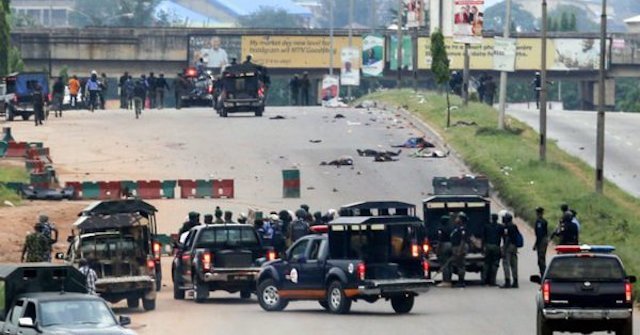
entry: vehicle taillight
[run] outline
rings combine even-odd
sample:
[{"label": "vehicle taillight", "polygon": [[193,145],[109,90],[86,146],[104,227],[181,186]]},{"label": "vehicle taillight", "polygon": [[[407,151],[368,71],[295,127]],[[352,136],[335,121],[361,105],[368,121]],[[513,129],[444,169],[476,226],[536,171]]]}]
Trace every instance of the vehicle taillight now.
[{"label": "vehicle taillight", "polygon": [[14,95],[13,98],[13,103],[17,104],[18,103],[18,99],[17,95]]},{"label": "vehicle taillight", "polygon": [[366,273],[366,265],[363,263],[359,263],[356,270],[357,278],[362,281],[366,280],[365,279]]},{"label": "vehicle taillight", "polygon": [[428,260],[424,259],[422,263],[423,270],[424,276],[425,278],[429,278],[429,272],[430,268]]},{"label": "vehicle taillight", "polygon": [[147,266],[149,270],[153,271],[155,268],[155,260],[151,259],[148,259],[147,262]]},{"label": "vehicle taillight", "polygon": [[213,87],[211,86],[208,87],[208,92],[209,94],[213,93]]},{"label": "vehicle taillight", "polygon": [[201,255],[202,259],[201,259],[203,267],[203,270],[207,271],[211,270],[212,260],[212,255],[210,252],[206,252]]},{"label": "vehicle taillight", "polygon": [[428,254],[431,248],[429,244],[428,240],[425,239],[422,246],[424,254]]},{"label": "vehicle taillight", "polygon": [[153,251],[154,257],[156,261],[159,261],[161,257],[161,244],[157,241],[153,243]]},{"label": "vehicle taillight", "polygon": [[545,281],[543,284],[542,289],[543,300],[545,304],[551,303],[550,302],[550,283],[549,281]]},{"label": "vehicle taillight", "polygon": [[412,253],[412,257],[419,257],[420,255],[420,249],[418,245],[416,244],[412,244],[411,249]]},{"label": "vehicle taillight", "polygon": [[258,96],[260,97],[264,97],[264,87],[263,89],[262,87],[258,89]]},{"label": "vehicle taillight", "polygon": [[625,299],[627,303],[631,303],[632,301],[632,284],[628,282],[626,283],[625,284]]},{"label": "vehicle taillight", "polygon": [[267,253],[267,260],[270,261],[275,260],[276,258],[276,252],[273,250],[269,250]]}]

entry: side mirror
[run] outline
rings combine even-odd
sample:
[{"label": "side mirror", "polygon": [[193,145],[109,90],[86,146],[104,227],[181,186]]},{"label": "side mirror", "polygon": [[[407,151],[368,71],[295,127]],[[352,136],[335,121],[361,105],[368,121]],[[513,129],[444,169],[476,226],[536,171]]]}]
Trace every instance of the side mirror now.
[{"label": "side mirror", "polygon": [[634,275],[630,276],[627,276],[627,281],[628,279],[629,283],[635,283],[637,280],[636,276],[632,276]]},{"label": "side mirror", "polygon": [[55,255],[55,259],[60,260],[64,260],[65,258],[65,254],[61,252],[57,252]]},{"label": "side mirror", "polygon": [[29,328],[35,328],[35,325],[34,320],[28,317],[22,317],[24,318],[20,318],[18,323],[20,327]]},{"label": "side mirror", "polygon": [[119,316],[119,324],[122,326],[127,326],[131,324],[131,318],[127,316]]},{"label": "side mirror", "polygon": [[541,284],[542,281],[540,275],[531,275],[530,278],[530,282],[538,284]]}]

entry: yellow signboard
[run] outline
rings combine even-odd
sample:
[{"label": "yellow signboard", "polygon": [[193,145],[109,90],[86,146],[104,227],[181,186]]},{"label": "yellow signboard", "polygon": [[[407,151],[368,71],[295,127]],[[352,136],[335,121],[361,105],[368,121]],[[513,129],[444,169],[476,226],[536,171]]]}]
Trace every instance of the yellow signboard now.
[{"label": "yellow signboard", "polygon": [[[242,45],[242,55],[246,55],[251,54],[255,63],[274,68],[322,68],[329,67],[330,61],[330,52],[331,48],[329,36],[284,36],[262,35],[255,35],[253,36],[242,36],[241,47]],[[342,63],[340,57],[340,52],[344,47],[348,47],[348,37],[335,37],[333,50],[334,56],[334,67],[339,69]],[[352,40],[352,46],[361,50],[362,44],[362,39],[354,37]]]},{"label": "yellow signboard", "polygon": [[[593,39],[548,39],[547,48],[547,69],[552,70],[565,71],[578,70],[593,70],[597,69],[599,54],[599,48]],[[518,38],[516,46],[516,70],[539,70],[541,66],[541,38]],[[470,70],[493,70],[493,55],[494,39],[485,37],[482,44],[470,45],[469,49],[470,59]],[[453,39],[447,38],[445,44],[450,62],[450,68],[456,70],[464,68],[464,44],[453,43]],[[418,43],[418,69],[430,69],[431,63],[430,38],[419,38]]]}]

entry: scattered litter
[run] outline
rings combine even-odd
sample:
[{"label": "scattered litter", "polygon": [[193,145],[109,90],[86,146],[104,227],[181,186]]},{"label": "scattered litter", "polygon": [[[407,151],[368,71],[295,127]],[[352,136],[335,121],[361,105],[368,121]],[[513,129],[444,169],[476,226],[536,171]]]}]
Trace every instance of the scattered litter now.
[{"label": "scattered litter", "polygon": [[434,144],[427,141],[426,141],[424,137],[413,137],[408,139],[405,143],[398,145],[392,145],[392,147],[397,148],[435,148]]},{"label": "scattered litter", "polygon": [[410,157],[417,158],[444,158],[448,156],[450,152],[448,150],[446,153],[442,151],[438,150],[432,150],[424,148],[422,148],[410,154]]},{"label": "scattered litter", "polygon": [[310,186],[305,189],[309,190],[315,190],[315,187],[311,186]]},{"label": "scattered litter", "polygon": [[584,150],[585,148],[584,147],[580,147],[579,150]]},{"label": "scattered litter", "polygon": [[501,171],[505,176],[509,176],[511,171],[514,170],[511,167],[507,166],[503,166],[502,168],[501,166]]},{"label": "scattered litter", "polygon": [[403,151],[401,150],[396,151],[398,152],[384,151],[379,151],[371,149],[357,149],[358,155],[362,157],[374,157],[382,155],[386,155],[392,157],[398,156]]},{"label": "scattered litter", "polygon": [[350,126],[357,126],[362,124],[359,122],[355,122],[347,121],[347,125]]},{"label": "scattered litter", "polygon": [[332,191],[335,193],[336,193],[339,191],[335,188],[334,187]]},{"label": "scattered litter", "polygon": [[478,124],[474,121],[468,122],[470,121],[458,121],[453,125],[454,127],[459,126],[478,126]]},{"label": "scattered litter", "polygon": [[385,153],[381,153],[380,155],[375,156],[374,161],[375,162],[387,162],[398,161],[398,159],[394,158],[391,156],[390,156]]},{"label": "scattered litter", "polygon": [[6,206],[11,207],[15,207],[15,205],[11,202],[7,200],[6,200],[2,203]]},{"label": "scattered litter", "polygon": [[368,100],[364,100],[366,101],[363,101],[354,107],[357,108],[375,108],[377,104],[376,103],[375,101]]},{"label": "scattered litter", "polygon": [[286,119],[286,117],[281,115],[278,115],[271,117],[268,119],[275,120],[281,120]]},{"label": "scattered litter", "polygon": [[352,166],[353,164],[353,157],[349,156],[342,156],[337,159],[329,162],[323,161],[320,165],[324,166],[329,165],[333,165],[337,167],[344,166]]},{"label": "scattered litter", "polygon": [[320,143],[323,141],[319,139],[315,139],[313,140],[309,140],[310,143]]},{"label": "scattered litter", "polygon": [[342,114],[337,114],[333,117],[336,119],[339,119],[344,118],[346,117]]}]

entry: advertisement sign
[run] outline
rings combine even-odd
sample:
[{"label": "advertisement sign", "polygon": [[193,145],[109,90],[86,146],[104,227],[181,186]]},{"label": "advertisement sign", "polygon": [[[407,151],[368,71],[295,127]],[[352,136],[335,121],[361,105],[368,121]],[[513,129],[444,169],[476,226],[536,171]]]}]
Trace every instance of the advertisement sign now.
[{"label": "advertisement sign", "polygon": [[354,86],[360,86],[360,54],[361,52],[359,48],[350,47],[346,47],[341,50],[341,65],[340,79],[341,85]]},{"label": "advertisement sign", "polygon": [[495,37],[494,40],[493,69],[497,71],[513,72],[515,71],[516,53],[516,39],[510,38]]},{"label": "advertisement sign", "polygon": [[407,13],[407,28],[416,28],[424,26],[424,15],[425,11],[424,4],[424,0],[404,0],[405,6]]},{"label": "advertisement sign", "polygon": [[364,76],[371,77],[379,77],[383,75],[385,59],[384,51],[385,41],[384,36],[374,35],[368,35],[363,37],[362,44],[362,72]]},{"label": "advertisement sign", "polygon": [[[413,55],[412,40],[411,36],[404,35],[402,42],[402,69],[407,70],[413,70]],[[390,66],[391,70],[397,70],[398,66],[397,51],[398,45],[398,41],[397,36],[393,35],[390,38],[390,53],[389,57],[390,61]]]},{"label": "advertisement sign", "polygon": [[472,44],[478,44],[482,43],[483,20],[484,12],[484,0],[454,0],[453,31],[453,35],[455,43]]},{"label": "advertisement sign", "polygon": [[339,79],[337,76],[325,75],[322,81],[322,88],[321,93],[322,105],[328,107],[335,107],[338,105],[339,89]]},{"label": "advertisement sign", "polygon": [[[579,38],[569,39],[548,39],[547,48],[547,68],[551,71],[592,71],[597,70],[600,55],[598,39],[583,39]],[[537,38],[518,38],[516,42],[516,49],[515,70],[525,70],[533,71],[541,69],[541,40]],[[469,49],[470,57],[470,70],[494,70],[494,55],[495,39],[486,37],[481,44],[471,45]],[[455,43],[451,38],[445,38],[445,45],[450,62],[450,69],[455,70],[463,69],[464,61],[464,45]],[[430,38],[418,38],[418,63],[419,69],[430,69],[431,61]]]},{"label": "advertisement sign", "polygon": [[[331,45],[329,36],[290,36],[252,35],[247,36],[243,36],[241,42],[242,55],[252,54],[254,62],[268,67],[279,68],[325,68],[329,67],[330,61]],[[343,48],[349,46],[348,37],[341,37],[334,37],[334,68],[340,68],[339,53]],[[360,49],[362,40],[358,38],[353,38],[353,47]]]},{"label": "advertisement sign", "polygon": [[190,66],[195,66],[201,58],[207,68],[215,69],[219,69],[231,63],[234,58],[239,62],[242,62],[241,47],[241,40],[240,36],[215,35],[201,35],[197,36],[190,36],[189,45],[189,62]]}]

